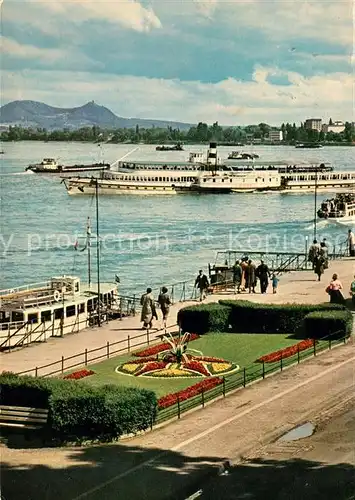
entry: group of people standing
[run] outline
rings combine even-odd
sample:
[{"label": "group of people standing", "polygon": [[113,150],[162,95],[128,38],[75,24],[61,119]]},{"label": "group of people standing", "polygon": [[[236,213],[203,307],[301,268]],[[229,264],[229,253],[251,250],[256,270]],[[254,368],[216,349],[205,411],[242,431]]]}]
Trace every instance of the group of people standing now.
[{"label": "group of people standing", "polygon": [[318,277],[318,281],[320,281],[321,275],[325,272],[323,271],[329,267],[328,247],[326,243],[325,237],[320,244],[315,238],[312,244],[309,249],[308,256],[308,261],[312,263],[312,265],[314,272]]},{"label": "group of people standing", "polygon": [[266,293],[269,283],[269,277],[272,281],[273,293],[276,293],[279,280],[274,273],[273,275],[263,260],[261,260],[260,265],[256,267],[255,263],[246,256],[241,259],[241,261],[237,260],[233,267],[233,281],[237,294],[247,290],[251,293],[256,293],[255,288],[257,284],[257,280],[259,279],[260,285],[260,290],[262,294]]}]

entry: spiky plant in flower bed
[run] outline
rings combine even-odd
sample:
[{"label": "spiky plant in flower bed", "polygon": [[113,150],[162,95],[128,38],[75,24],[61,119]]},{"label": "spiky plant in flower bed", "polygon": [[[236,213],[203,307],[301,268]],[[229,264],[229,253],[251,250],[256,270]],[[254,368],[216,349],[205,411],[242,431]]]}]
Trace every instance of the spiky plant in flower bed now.
[{"label": "spiky plant in flower bed", "polygon": [[163,338],[170,346],[169,352],[163,354],[163,360],[167,359],[171,362],[175,362],[180,364],[180,363],[189,361],[186,352],[188,348],[188,343],[190,339],[190,334],[186,332],[181,338],[180,332],[177,339],[175,338],[169,333],[163,336]]}]

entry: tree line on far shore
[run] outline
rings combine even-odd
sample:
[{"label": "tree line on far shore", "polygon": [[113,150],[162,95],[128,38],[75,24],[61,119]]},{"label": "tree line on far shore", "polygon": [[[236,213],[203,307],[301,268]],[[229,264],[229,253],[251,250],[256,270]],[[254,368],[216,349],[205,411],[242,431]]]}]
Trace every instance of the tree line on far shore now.
[{"label": "tree line on far shore", "polygon": [[[106,143],[144,143],[148,144],[189,143],[207,143],[212,140],[221,145],[240,145],[254,143],[294,144],[302,142],[311,142],[352,144],[355,140],[355,132],[353,123],[346,122],[344,131],[340,133],[318,131],[306,129],[302,122],[299,127],[294,123],[283,123],[279,128],[263,123],[241,127],[222,127],[216,122],[211,126],[201,122],[196,126],[192,126],[188,131],[170,127],[164,128],[153,127],[149,128],[136,127],[111,130],[95,126],[83,127],[76,130],[65,129],[49,131],[43,128],[26,128],[18,126],[10,126],[8,130],[1,132],[0,139],[4,141],[36,140],[41,141],[72,141]],[[270,140],[269,133],[273,130],[281,130],[283,134],[283,141]]]}]

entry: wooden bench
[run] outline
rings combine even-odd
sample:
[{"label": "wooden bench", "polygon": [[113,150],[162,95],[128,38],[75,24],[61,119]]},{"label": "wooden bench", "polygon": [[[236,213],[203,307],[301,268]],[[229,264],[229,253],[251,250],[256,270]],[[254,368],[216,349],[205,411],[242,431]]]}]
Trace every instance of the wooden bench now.
[{"label": "wooden bench", "polygon": [[45,426],[47,422],[48,418],[48,409],[35,408],[23,407],[0,405],[0,426],[7,427],[17,428],[34,429],[39,429]]}]

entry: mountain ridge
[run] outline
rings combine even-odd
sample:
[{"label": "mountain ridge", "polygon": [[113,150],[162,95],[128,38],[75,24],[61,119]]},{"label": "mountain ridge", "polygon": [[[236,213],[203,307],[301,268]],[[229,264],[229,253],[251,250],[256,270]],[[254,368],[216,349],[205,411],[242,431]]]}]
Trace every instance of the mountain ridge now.
[{"label": "mountain ridge", "polygon": [[165,128],[169,126],[183,130],[190,128],[193,124],[175,121],[133,118],[127,118],[118,116],[108,108],[90,101],[80,107],[66,108],[54,107],[38,101],[26,100],[17,100],[8,103],[0,107],[0,125],[19,125],[23,127],[37,127],[44,128],[48,130],[61,130],[65,128],[73,130],[83,127],[92,126],[98,126],[101,128],[110,128],[114,129],[123,128],[133,128],[138,126],[146,128],[157,127]]}]

